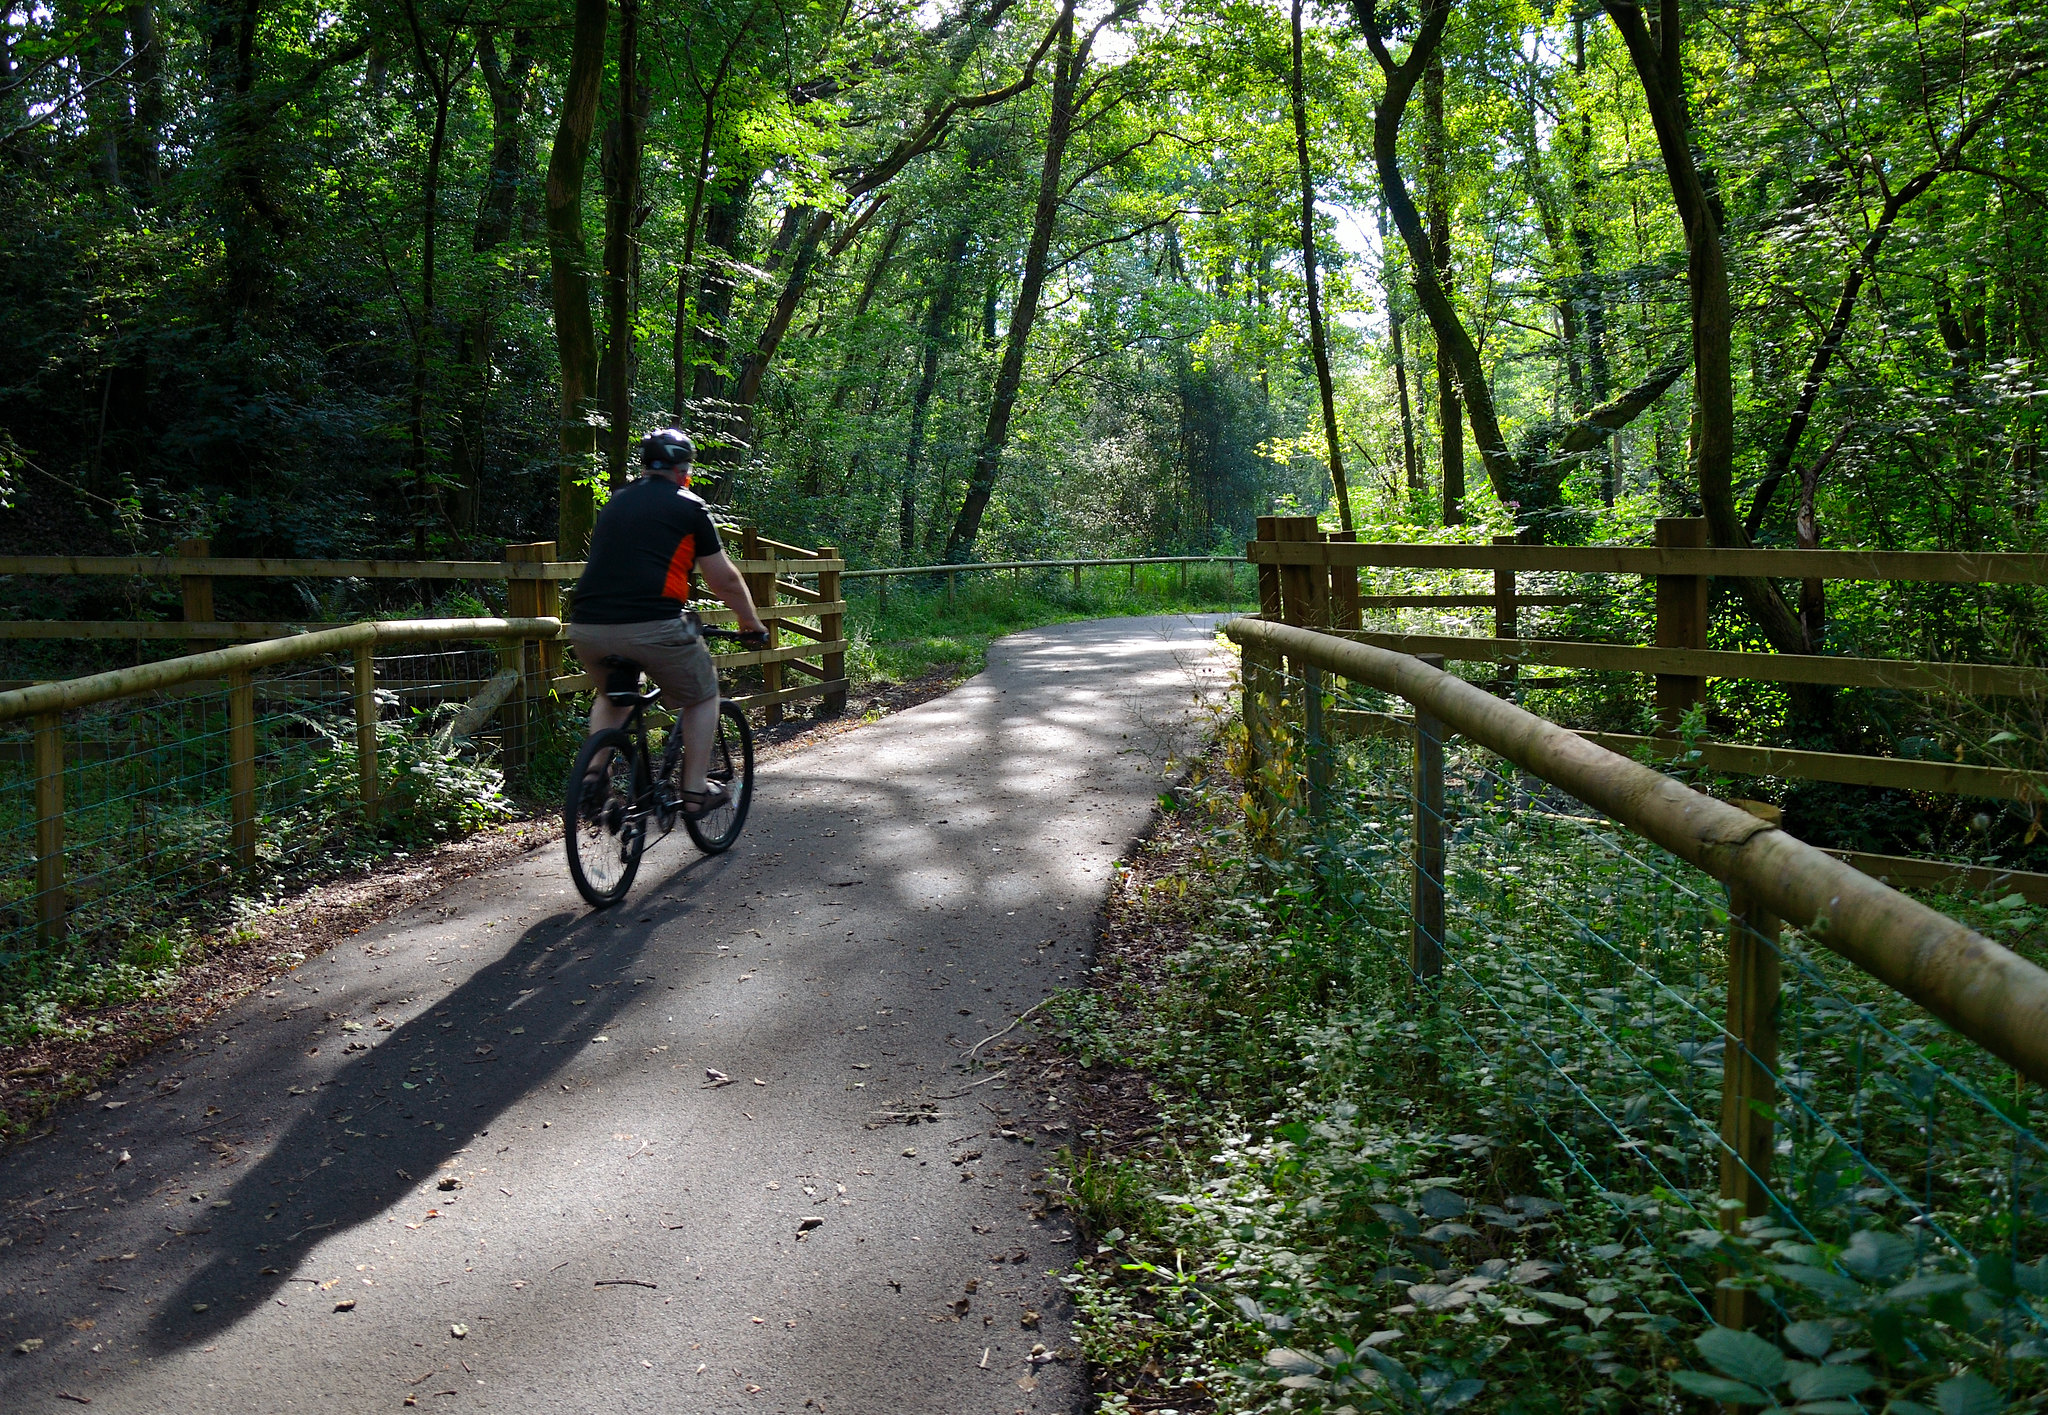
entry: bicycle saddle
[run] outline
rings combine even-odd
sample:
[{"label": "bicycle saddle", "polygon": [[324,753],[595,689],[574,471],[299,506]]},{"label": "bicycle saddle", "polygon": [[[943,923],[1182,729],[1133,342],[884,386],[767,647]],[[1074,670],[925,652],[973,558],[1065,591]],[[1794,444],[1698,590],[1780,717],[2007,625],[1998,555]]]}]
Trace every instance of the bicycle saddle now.
[{"label": "bicycle saddle", "polygon": [[628,707],[652,703],[660,697],[661,689],[657,684],[647,693],[639,692],[641,669],[637,662],[618,656],[608,656],[602,661],[605,672],[604,696],[613,703]]}]

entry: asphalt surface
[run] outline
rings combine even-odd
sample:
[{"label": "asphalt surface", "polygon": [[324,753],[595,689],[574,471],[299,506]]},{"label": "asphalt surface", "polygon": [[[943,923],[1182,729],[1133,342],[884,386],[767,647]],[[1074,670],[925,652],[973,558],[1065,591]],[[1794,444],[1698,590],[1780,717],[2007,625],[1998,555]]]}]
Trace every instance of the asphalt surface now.
[{"label": "asphalt surface", "polygon": [[0,1409],[144,1411],[494,1411],[1007,1412],[1079,1410],[1086,1388],[1057,1274],[1072,1263],[1074,1235],[1040,1191],[1064,1122],[1006,1076],[962,1067],[962,1052],[1059,987],[1078,982],[1114,861],[1147,825],[1170,753],[1197,740],[1200,698],[1222,686],[1210,617],[1078,623],[1014,636],[990,648],[987,671],[949,695],[763,768],[747,833],[728,856],[700,858],[680,830],[652,849],[626,905],[596,916],[575,897],[557,848],[471,879],[300,967],[60,1118],[53,1133],[0,1158]]}]

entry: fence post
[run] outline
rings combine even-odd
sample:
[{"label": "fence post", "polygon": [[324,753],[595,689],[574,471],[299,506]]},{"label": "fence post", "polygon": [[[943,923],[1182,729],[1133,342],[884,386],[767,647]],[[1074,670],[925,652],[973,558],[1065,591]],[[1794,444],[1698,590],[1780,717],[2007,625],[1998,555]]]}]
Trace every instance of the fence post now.
[{"label": "fence post", "polygon": [[257,860],[257,832],[255,778],[256,741],[254,684],[251,669],[236,669],[229,673],[229,770],[231,843],[239,868],[253,869]]},{"label": "fence post", "polygon": [[[499,648],[500,667],[515,669],[521,677],[517,688],[503,706],[503,757],[507,768],[523,768],[531,758],[536,676],[544,684],[552,682],[552,673],[536,673],[537,662],[544,653],[529,653],[527,639],[501,641]],[[511,617],[540,617],[549,590],[559,605],[559,587],[553,581],[507,577],[507,610]],[[510,564],[540,563],[553,558],[554,543],[506,544],[502,557]],[[537,650],[544,641],[532,640]]]},{"label": "fence post", "polygon": [[878,588],[877,617],[886,612],[887,589],[890,577],[886,574],[876,577],[876,583]]},{"label": "fence post", "polygon": [[[772,568],[766,573],[752,573],[745,576],[751,594],[758,609],[767,610],[777,602],[776,571]],[[751,561],[766,558],[767,554],[761,545],[758,531],[751,526],[743,530],[743,557]],[[782,668],[779,662],[761,665],[764,690],[770,694],[782,688]],[[762,615],[768,633],[768,648],[779,647],[779,620]],[[763,721],[771,725],[782,721],[783,711],[780,702],[771,702],[764,708]]]},{"label": "fence post", "polygon": [[1179,563],[1180,575],[1180,589],[1183,596],[1185,596],[1189,585],[1189,563],[1184,557]]},{"label": "fence post", "polygon": [[1077,560],[1072,565],[1072,589],[1076,594],[1081,590],[1081,563]]},{"label": "fence post", "polygon": [[[1493,572],[1494,586],[1494,637],[1498,639],[1518,639],[1517,577],[1515,570],[1496,567]],[[1518,675],[1518,664],[1504,658],[1501,662],[1498,687],[1504,692]],[[1493,536],[1493,546],[1511,546],[1518,543],[1518,536]]]},{"label": "fence post", "polygon": [[[1330,627],[1340,630],[1362,630],[1362,610],[1360,604],[1360,583],[1358,567],[1329,563],[1328,568],[1328,594]],[[1357,543],[1356,531],[1339,531],[1326,536],[1327,543]]]},{"label": "fence post", "polygon": [[353,690],[358,766],[359,797],[365,821],[374,824],[379,815],[378,726],[380,712],[375,691],[374,643],[362,643],[354,648]]},{"label": "fence post", "polygon": [[[842,599],[841,571],[828,569],[819,571],[817,585],[827,609],[819,615],[820,631],[826,642],[836,642],[844,638],[844,612],[828,608]],[[847,699],[845,684],[845,653],[842,648],[825,652],[820,658],[825,680],[840,686],[827,690],[820,709],[825,716],[837,716],[845,712]],[[823,559],[836,560],[840,552],[836,546],[818,547],[817,553]]]},{"label": "fence post", "polygon": [[[1444,758],[1443,749],[1444,724],[1418,704],[1415,708],[1414,802],[1412,918],[1410,972],[1419,985],[1433,987],[1441,975],[1445,922]],[[1446,662],[1441,654],[1417,655],[1419,661],[1441,670]]]},{"label": "fence post", "polygon": [[61,713],[50,712],[36,715],[34,740],[36,832],[36,876],[38,933],[41,943],[49,947],[63,939],[67,909],[64,852],[64,757]]},{"label": "fence post", "polygon": [[[523,579],[508,579],[508,612],[515,617],[561,618],[561,582],[551,579]],[[563,655],[562,639],[534,639],[540,650],[537,661],[529,661],[529,671],[538,673],[537,693],[527,695],[546,699],[552,696],[552,680],[560,674]],[[558,542],[547,541],[505,546],[503,558],[509,562],[540,564],[554,563],[558,558]]]},{"label": "fence post", "polygon": [[[1278,565],[1268,562],[1256,562],[1256,575],[1261,617],[1276,622],[1283,618],[1284,608],[1280,571]],[[1256,542],[1276,542],[1282,539],[1280,528],[1281,518],[1274,516],[1257,517]],[[1247,545],[1247,560],[1253,556],[1253,547]]]},{"label": "fence post", "polygon": [[[188,575],[180,577],[185,622],[210,622],[215,620],[215,610],[212,577],[203,575]],[[175,549],[179,558],[204,558],[210,555],[210,540],[203,538],[192,538],[178,542]]]},{"label": "fence post", "polygon": [[[1656,578],[1656,646],[1660,648],[1704,649],[1707,642],[1710,578],[1703,576],[1659,574]],[[1705,679],[1696,675],[1657,674],[1655,691],[1657,711],[1663,732],[1674,735],[1688,709],[1705,698]],[[1655,542],[1659,549],[1702,548],[1708,544],[1708,522],[1703,518],[1659,518],[1655,524]]]},{"label": "fence post", "polygon": [[[1722,1142],[1719,1191],[1722,1228],[1737,1232],[1745,1219],[1764,1216],[1770,1209],[1769,1179],[1773,1157],[1781,966],[1778,948],[1782,924],[1743,889],[1729,886],[1728,967],[1720,1134]],[[1721,1286],[1716,1292],[1716,1320],[1725,1327],[1745,1328],[1761,1316],[1761,1305],[1753,1294]],[[1736,804],[1775,825],[1783,819],[1779,808],[1756,802],[1738,800]]]},{"label": "fence post", "polygon": [[947,575],[945,601],[946,608],[949,612],[954,608],[957,583],[957,571],[949,571]]},{"label": "fence post", "polygon": [[1327,813],[1328,793],[1331,773],[1321,707],[1325,676],[1319,667],[1304,665],[1302,671],[1304,702],[1305,746],[1310,820],[1319,827],[1324,821]]}]

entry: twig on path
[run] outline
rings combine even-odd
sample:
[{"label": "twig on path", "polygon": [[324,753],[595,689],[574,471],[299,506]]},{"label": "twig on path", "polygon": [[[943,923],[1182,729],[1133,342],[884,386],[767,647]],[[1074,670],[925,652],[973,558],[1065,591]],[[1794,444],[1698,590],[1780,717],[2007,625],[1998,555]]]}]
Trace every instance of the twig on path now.
[{"label": "twig on path", "polygon": [[594,1287],[601,1287],[627,1285],[653,1289],[657,1289],[657,1284],[651,1281],[625,1278],[595,1280]]},{"label": "twig on path", "polygon": [[971,1083],[962,1090],[931,1098],[937,1100],[953,1099],[967,1095],[972,1090],[993,1081],[1007,1078],[1007,1070],[993,1074]]},{"label": "twig on path", "polygon": [[980,1048],[1008,1033],[1041,1008],[1054,999],[1047,997],[1016,1017],[1011,1023],[967,1050],[965,1054],[968,1059],[972,1059]]}]

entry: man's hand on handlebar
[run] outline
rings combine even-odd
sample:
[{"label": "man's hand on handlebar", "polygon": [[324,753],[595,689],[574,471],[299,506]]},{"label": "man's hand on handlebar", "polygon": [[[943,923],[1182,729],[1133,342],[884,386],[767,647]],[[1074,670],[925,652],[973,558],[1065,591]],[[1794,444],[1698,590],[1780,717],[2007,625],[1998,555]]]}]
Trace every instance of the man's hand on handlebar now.
[{"label": "man's hand on handlebar", "polygon": [[746,630],[739,633],[738,640],[747,650],[761,650],[767,648],[769,643],[769,634],[765,628]]}]

